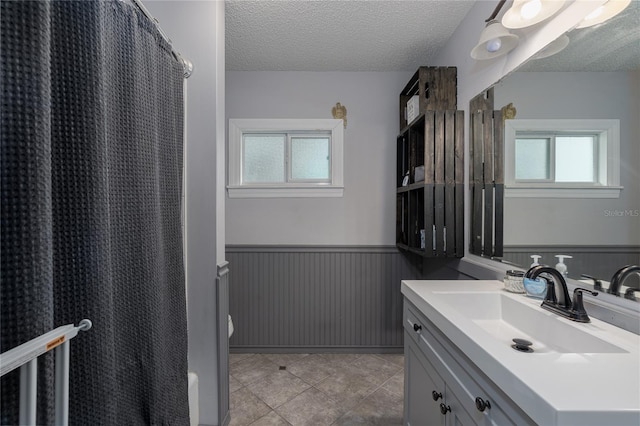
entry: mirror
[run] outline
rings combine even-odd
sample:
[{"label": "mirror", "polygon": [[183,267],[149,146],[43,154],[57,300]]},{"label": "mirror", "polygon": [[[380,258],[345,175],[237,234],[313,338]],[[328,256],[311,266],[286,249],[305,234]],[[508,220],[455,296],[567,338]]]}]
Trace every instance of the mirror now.
[{"label": "mirror", "polygon": [[[550,192],[524,195],[508,183],[509,166],[506,164],[503,206],[503,252],[498,251],[494,259],[514,264],[525,271],[532,262],[531,255],[542,255],[540,263],[555,266],[558,260],[555,255],[572,255],[572,259],[565,259],[569,278],[580,279],[583,273],[605,281],[604,288],[615,272],[624,265],[640,263],[640,4],[633,3],[619,15],[599,26],[574,30],[567,34],[571,41],[565,49],[553,56],[529,60],[515,72],[508,75],[493,86],[494,109],[498,110],[511,103],[516,111],[514,124],[518,120],[619,120],[619,185],[623,187],[614,198],[594,198],[565,191],[551,196]],[[625,286],[640,288],[639,276],[631,276],[625,282]],[[508,135],[504,140],[507,154],[500,161],[508,162]],[[573,150],[568,158],[569,163],[578,161]],[[596,146],[594,156],[602,155],[603,146]],[[529,156],[526,161],[533,163]],[[509,126],[509,118],[504,123]]]}]

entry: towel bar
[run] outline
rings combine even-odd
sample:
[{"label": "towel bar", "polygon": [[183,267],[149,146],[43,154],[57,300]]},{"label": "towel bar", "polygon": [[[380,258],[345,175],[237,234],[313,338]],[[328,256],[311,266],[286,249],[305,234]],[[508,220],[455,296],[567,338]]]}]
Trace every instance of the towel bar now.
[{"label": "towel bar", "polygon": [[55,356],[55,425],[68,425],[69,365],[69,348],[70,340],[74,338],[80,330],[87,331],[93,326],[89,319],[83,319],[77,327],[72,324],[62,326],[31,340],[0,355],[0,377],[20,367],[20,398],[19,419],[20,425],[36,425],[37,365],[37,357],[53,349]]}]

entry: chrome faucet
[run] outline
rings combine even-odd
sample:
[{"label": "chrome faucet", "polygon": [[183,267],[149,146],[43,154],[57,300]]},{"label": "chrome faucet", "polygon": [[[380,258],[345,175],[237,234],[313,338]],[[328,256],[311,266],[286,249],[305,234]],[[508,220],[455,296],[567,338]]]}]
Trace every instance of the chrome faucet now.
[{"label": "chrome faucet", "polygon": [[[562,316],[577,322],[591,322],[583,305],[583,291],[595,296],[599,293],[582,288],[575,288],[574,293],[573,302],[571,301],[566,282],[562,274],[554,268],[543,265],[537,265],[527,271],[524,278],[536,279],[542,274],[547,274],[551,279],[541,276],[546,282],[547,291],[541,307]],[[557,284],[560,286],[562,302],[558,302],[555,289]]]},{"label": "chrome faucet", "polygon": [[[625,280],[629,276],[634,273],[640,274],[640,266],[634,265],[627,265],[620,269],[616,272],[611,280],[607,293],[613,294],[619,297],[619,290]],[[630,293],[628,290],[625,294],[625,298],[633,298],[633,289]],[[628,292],[630,297],[626,296]]]}]

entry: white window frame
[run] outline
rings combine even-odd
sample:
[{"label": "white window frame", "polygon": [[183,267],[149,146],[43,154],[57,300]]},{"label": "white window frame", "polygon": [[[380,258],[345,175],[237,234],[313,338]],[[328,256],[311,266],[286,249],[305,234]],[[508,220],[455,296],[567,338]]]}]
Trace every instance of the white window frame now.
[{"label": "white window frame", "polygon": [[[620,124],[618,119],[515,119],[505,121],[505,197],[524,198],[619,198],[620,192],[623,188],[620,184]],[[517,133],[591,133],[599,136],[598,149],[600,156],[599,183],[530,182],[516,181],[515,176],[515,142]],[[602,169],[606,162],[606,170]]]},{"label": "white window frame", "polygon": [[[230,198],[270,198],[309,197],[343,197],[343,121],[338,119],[230,119],[229,123],[228,192]],[[243,133],[262,133],[288,133],[292,134],[305,133],[311,135],[321,132],[330,134],[330,181],[301,181],[269,184],[247,183],[242,183],[242,147]]]}]

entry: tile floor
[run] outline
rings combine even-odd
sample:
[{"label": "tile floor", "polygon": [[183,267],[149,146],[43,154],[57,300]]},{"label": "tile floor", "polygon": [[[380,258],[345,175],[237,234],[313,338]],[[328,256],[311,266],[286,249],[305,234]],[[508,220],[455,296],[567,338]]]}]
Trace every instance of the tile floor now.
[{"label": "tile floor", "polygon": [[387,426],[402,425],[404,382],[403,355],[397,354],[230,354],[230,412],[232,426],[297,425],[374,425]]}]

